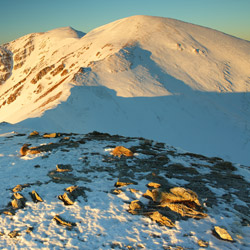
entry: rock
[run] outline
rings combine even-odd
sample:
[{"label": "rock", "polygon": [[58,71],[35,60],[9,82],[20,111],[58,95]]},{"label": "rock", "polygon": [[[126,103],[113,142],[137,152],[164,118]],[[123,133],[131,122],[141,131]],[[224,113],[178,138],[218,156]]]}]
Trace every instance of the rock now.
[{"label": "rock", "polygon": [[159,188],[161,185],[162,184],[151,182],[147,184],[148,187],[155,188]]},{"label": "rock", "polygon": [[27,155],[28,154],[38,154],[42,152],[42,151],[37,149],[36,147],[30,148],[29,149],[30,144],[25,144],[21,147],[20,151],[20,155],[23,156]]},{"label": "rock", "polygon": [[19,193],[17,192],[13,194],[14,198],[17,199],[24,199],[24,197]]},{"label": "rock", "polygon": [[66,191],[69,191],[67,192],[72,193],[77,192],[78,188],[78,186],[71,186],[67,188],[66,187]]},{"label": "rock", "polygon": [[59,172],[71,172],[73,170],[71,165],[69,164],[60,164],[56,165],[56,171]]},{"label": "rock", "polygon": [[173,187],[175,188],[171,188],[170,191],[172,193],[162,192],[158,195],[161,195],[160,201],[163,206],[164,204],[165,203],[186,203],[184,202],[194,203],[193,206],[201,206],[200,202],[199,202],[197,194],[191,190],[180,187]]},{"label": "rock", "polygon": [[168,218],[164,216],[160,213],[157,211],[154,212],[149,214],[149,217],[154,221],[155,221],[161,225],[163,225],[169,227],[175,227],[175,224]]},{"label": "rock", "polygon": [[21,185],[19,184],[15,186],[12,190],[13,194],[14,193],[24,190],[22,189],[30,186],[30,184],[23,184]]},{"label": "rock", "polygon": [[138,193],[139,191],[135,189],[131,188],[128,190],[132,193]]},{"label": "rock", "polygon": [[63,195],[59,195],[58,198],[59,199],[63,201],[65,205],[73,205],[75,200],[75,199],[72,194],[68,193],[65,192]]},{"label": "rock", "polygon": [[115,189],[111,191],[113,194],[117,195],[122,193],[123,191],[120,189]]},{"label": "rock", "polygon": [[55,215],[53,218],[58,224],[69,227],[76,226],[76,224],[65,220],[60,217],[59,215]]},{"label": "rock", "polygon": [[34,227],[30,226],[28,226],[26,230],[26,233],[31,233],[34,229]]},{"label": "rock", "polygon": [[4,209],[3,214],[12,216],[15,215],[15,210],[13,208],[9,208],[11,209],[5,210]]},{"label": "rock", "polygon": [[118,181],[113,185],[116,187],[120,187],[130,185],[134,183],[123,182],[119,182],[119,178]]},{"label": "rock", "polygon": [[19,209],[24,207],[25,205],[25,199],[22,195],[18,193],[14,193],[14,198],[11,202],[11,205],[13,209]]},{"label": "rock", "polygon": [[208,216],[207,215],[207,214],[196,210],[185,205],[186,204],[178,203],[166,203],[163,205],[165,206],[161,205],[163,207],[167,207],[171,209],[173,211],[179,214],[184,217],[189,217],[197,219],[201,219]]},{"label": "rock", "polygon": [[214,229],[212,231],[213,235],[217,237],[219,239],[232,242],[234,241],[231,236],[227,231],[227,230],[218,226],[214,226]]},{"label": "rock", "polygon": [[62,136],[59,134],[61,133],[53,133],[47,134],[47,133],[42,136],[45,138],[54,138]]},{"label": "rock", "polygon": [[165,147],[165,143],[156,142],[154,145],[155,147],[160,148],[164,148]]},{"label": "rock", "polygon": [[142,138],[139,142],[139,145],[144,146],[152,146],[153,140],[143,139]]},{"label": "rock", "polygon": [[66,187],[66,191],[70,193],[74,198],[75,199],[80,196],[85,196],[84,188],[76,186],[71,186],[67,188]]},{"label": "rock", "polygon": [[153,191],[147,190],[146,193],[143,194],[144,197],[147,198],[151,199],[155,202],[159,202],[161,198],[161,191],[160,191],[156,189],[151,190]]},{"label": "rock", "polygon": [[43,200],[36,191],[33,190],[30,194],[32,198],[32,199],[35,203],[39,202],[43,202]]},{"label": "rock", "polygon": [[197,242],[200,247],[208,248],[207,247],[209,246],[209,242],[201,240],[197,240],[199,241]]},{"label": "rock", "polygon": [[122,146],[117,146],[112,152],[113,155],[116,156],[121,157],[122,155],[128,157],[133,157],[133,155],[134,155],[132,151]]},{"label": "rock", "polygon": [[15,230],[11,231],[8,235],[10,238],[14,238],[21,235],[19,231]]},{"label": "rock", "polygon": [[143,203],[138,200],[135,200],[131,202],[129,206],[129,210],[128,211],[133,214],[141,214],[144,206]]},{"label": "rock", "polygon": [[35,131],[34,131],[30,133],[29,136],[30,137],[39,136],[39,132]]},{"label": "rock", "polygon": [[180,187],[173,187],[175,188],[171,188],[170,191],[172,193],[178,197],[182,198],[182,200],[186,200],[195,202],[198,206],[202,206],[201,205],[198,199],[198,195],[196,193],[189,189],[187,189]]},{"label": "rock", "polygon": [[23,189],[21,185],[19,184],[12,189],[12,190],[14,193],[17,192],[21,191]]}]

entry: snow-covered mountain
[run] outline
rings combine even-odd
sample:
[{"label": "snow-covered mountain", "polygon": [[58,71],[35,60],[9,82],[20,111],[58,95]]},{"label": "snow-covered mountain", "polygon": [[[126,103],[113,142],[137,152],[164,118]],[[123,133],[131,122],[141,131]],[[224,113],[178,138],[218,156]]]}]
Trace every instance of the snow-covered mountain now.
[{"label": "snow-covered mountain", "polygon": [[0,122],[18,123],[22,126],[45,131],[52,130],[84,133],[95,130],[132,136],[140,136],[157,140],[195,152],[213,156],[218,156],[248,165],[250,161],[250,42],[233,37],[211,29],[171,19],[146,16],[133,16],[105,25],[85,34],[68,27],[41,33],[30,34],[0,47]]}]

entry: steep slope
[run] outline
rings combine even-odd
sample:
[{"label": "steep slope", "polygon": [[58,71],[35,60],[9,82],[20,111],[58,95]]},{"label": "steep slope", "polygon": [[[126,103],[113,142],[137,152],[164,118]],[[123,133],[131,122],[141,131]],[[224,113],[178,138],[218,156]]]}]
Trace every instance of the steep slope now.
[{"label": "steep slope", "polygon": [[[78,33],[71,28],[63,28],[41,34],[32,34],[12,42],[1,47],[3,65],[2,84],[0,88],[0,120],[15,123],[22,121],[22,125],[43,130],[54,130],[84,132],[96,130],[135,136],[140,136],[161,140],[188,150],[209,155],[216,155],[247,164],[250,160],[248,155],[250,135],[250,101],[249,97],[250,85],[250,43],[214,30],[171,19],[146,16],[135,16],[116,21],[98,28],[79,38]],[[27,119],[42,116],[39,118]]]}]

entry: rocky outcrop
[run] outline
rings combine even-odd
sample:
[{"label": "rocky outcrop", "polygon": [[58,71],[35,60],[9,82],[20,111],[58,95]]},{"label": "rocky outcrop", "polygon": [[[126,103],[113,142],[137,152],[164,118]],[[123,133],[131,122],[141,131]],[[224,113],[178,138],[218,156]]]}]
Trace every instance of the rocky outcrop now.
[{"label": "rocky outcrop", "polygon": [[50,66],[48,66],[39,71],[36,75],[31,81],[32,84],[35,84],[41,79],[56,66],[52,65]]},{"label": "rocky outcrop", "polygon": [[133,157],[133,155],[134,155],[132,151],[122,146],[117,146],[112,152],[113,155],[116,156],[120,157],[123,156],[129,157]]},{"label": "rocky outcrop", "polygon": [[9,78],[11,74],[12,62],[12,53],[6,49],[2,47],[0,47],[0,85],[2,84]]}]

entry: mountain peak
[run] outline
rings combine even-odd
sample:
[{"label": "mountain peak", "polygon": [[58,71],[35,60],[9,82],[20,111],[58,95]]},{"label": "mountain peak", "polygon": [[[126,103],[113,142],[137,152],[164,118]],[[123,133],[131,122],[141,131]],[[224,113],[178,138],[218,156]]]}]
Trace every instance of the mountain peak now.
[{"label": "mountain peak", "polygon": [[[138,15],[118,20],[95,29],[83,36],[71,27],[64,27],[41,33],[30,34],[8,44],[0,49],[0,120],[15,123],[23,121],[23,125],[41,130],[45,128],[55,130],[85,132],[96,130],[127,135],[147,137],[158,140],[160,139],[189,150],[204,154],[224,156],[233,155],[235,161],[247,161],[250,148],[249,142],[250,132],[245,128],[249,127],[250,108],[249,101],[250,84],[249,71],[250,43],[211,29],[168,18]],[[232,140],[236,140],[231,151],[229,147]]]},{"label": "mountain peak", "polygon": [[46,32],[49,36],[61,38],[79,38],[83,37],[86,33],[76,30],[73,28],[69,26],[65,27],[62,27],[51,30],[47,32]]}]

